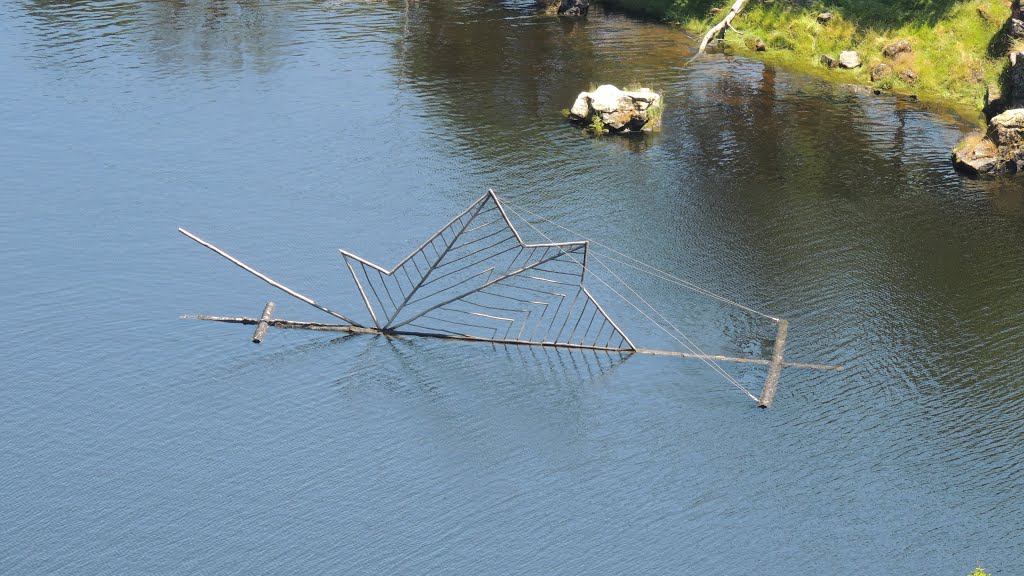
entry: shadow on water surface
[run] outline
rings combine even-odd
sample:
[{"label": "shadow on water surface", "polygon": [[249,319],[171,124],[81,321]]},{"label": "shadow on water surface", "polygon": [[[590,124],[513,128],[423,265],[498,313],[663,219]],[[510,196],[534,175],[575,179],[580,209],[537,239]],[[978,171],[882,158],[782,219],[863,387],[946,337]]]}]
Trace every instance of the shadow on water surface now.
[{"label": "shadow on water surface", "polygon": [[316,11],[323,20],[331,20],[331,11],[321,9],[321,2],[289,2],[276,6],[263,2],[237,2],[225,0],[158,0],[149,2],[64,0],[23,0],[22,5],[26,13],[35,19],[39,43],[35,51],[41,60],[61,66],[81,66],[97,68],[95,60],[106,58],[100,52],[112,50],[132,55],[142,63],[148,61],[163,74],[186,73],[200,71],[211,74],[250,69],[258,73],[266,73],[277,67],[292,45],[306,41],[285,23],[287,12]]}]

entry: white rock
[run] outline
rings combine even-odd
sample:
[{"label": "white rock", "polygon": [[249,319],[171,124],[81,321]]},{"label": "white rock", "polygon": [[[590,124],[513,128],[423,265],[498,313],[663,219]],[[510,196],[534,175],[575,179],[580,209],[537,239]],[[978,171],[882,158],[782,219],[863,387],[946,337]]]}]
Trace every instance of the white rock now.
[{"label": "white rock", "polygon": [[856,68],[862,65],[859,55],[856,51],[844,51],[840,53],[838,61],[840,67],[850,69]]},{"label": "white rock", "polygon": [[589,93],[585,92],[581,92],[578,96],[571,109],[570,110],[570,114],[575,117],[584,118],[588,116],[590,107],[588,100]]},{"label": "white rock", "polygon": [[595,112],[604,113],[616,111],[628,107],[632,107],[632,101],[626,99],[626,93],[611,85],[601,85],[594,91],[589,94],[591,107]]},{"label": "white rock", "polygon": [[1012,148],[1018,151],[1024,148],[1024,109],[1020,108],[1016,108],[1004,111],[990,120],[990,133],[994,132],[994,139],[996,144],[1004,148]]}]

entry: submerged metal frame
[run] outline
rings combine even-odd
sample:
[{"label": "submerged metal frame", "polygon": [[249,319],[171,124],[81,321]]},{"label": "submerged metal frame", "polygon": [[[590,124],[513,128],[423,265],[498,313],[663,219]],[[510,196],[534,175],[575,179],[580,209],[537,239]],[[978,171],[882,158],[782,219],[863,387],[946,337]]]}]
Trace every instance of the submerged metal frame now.
[{"label": "submerged metal frame", "polygon": [[[343,249],[341,253],[374,326],[365,326],[276,281],[181,227],[177,231],[274,287],[307,304],[346,323],[328,324],[268,318],[274,306],[269,302],[262,318],[207,316],[186,316],[182,317],[221,322],[258,325],[258,333],[270,327],[392,336],[408,336],[520,346],[538,346],[660,356],[765,365],[770,368],[761,395],[755,399],[759,407],[769,408],[774,400],[782,368],[789,367],[823,370],[843,370],[842,366],[784,361],[784,350],[788,332],[788,320],[776,319],[778,328],[771,360],[638,348],[611,318],[586,287],[588,241],[531,243],[524,241],[492,189],[482,196],[389,270]],[[446,257],[460,249],[499,236],[503,232],[512,234],[445,262]],[[467,276],[424,295],[418,295],[423,288],[464,271]],[[470,301],[475,294],[519,303],[507,307]],[[496,224],[505,227],[460,245],[462,237]],[[431,316],[435,311],[471,315],[473,323]],[[442,267],[479,256],[477,260],[431,278]],[[496,210],[501,219],[469,227],[481,216]],[[573,339],[591,304],[593,308],[579,341]],[[567,265],[579,272],[540,268],[549,262]],[[458,302],[492,311],[469,311],[448,307]],[[519,297],[490,289],[495,288],[525,292],[537,296]],[[416,323],[422,320],[464,327],[449,329]],[[539,274],[577,277],[572,283]],[[523,324],[515,337],[508,337],[516,320]],[[543,331],[540,326],[554,304],[551,320]],[[560,338],[571,320],[575,321],[566,339]],[[370,293],[384,315],[378,315],[371,302]],[[471,330],[492,330],[491,336],[475,334]],[[540,311],[532,330],[528,331],[534,312]],[[600,316],[599,328],[590,338],[591,328]],[[571,294],[572,300],[562,315],[562,306]],[[584,307],[573,313],[582,294]],[[375,274],[382,289],[379,293],[372,279]],[[401,303],[396,303],[391,287],[396,288]],[[498,328],[507,323],[508,327],[498,338]],[[552,338],[552,332],[558,319],[563,320]],[[538,286],[512,284],[515,279]],[[421,268],[416,256],[423,257],[425,272]],[[522,264],[516,264],[525,251],[528,255]],[[518,249],[510,262],[505,255]],[[434,258],[427,257],[427,247],[434,251]],[[609,333],[601,345],[606,325]],[[404,275],[408,288],[400,283]],[[434,244],[440,239],[441,250]],[[531,256],[542,249],[538,258]],[[412,313],[402,315],[412,306]],[[502,243],[513,243],[504,249]],[[503,263],[504,271],[496,272]],[[457,289],[455,295],[445,293]],[[386,301],[392,305],[389,313]]]}]

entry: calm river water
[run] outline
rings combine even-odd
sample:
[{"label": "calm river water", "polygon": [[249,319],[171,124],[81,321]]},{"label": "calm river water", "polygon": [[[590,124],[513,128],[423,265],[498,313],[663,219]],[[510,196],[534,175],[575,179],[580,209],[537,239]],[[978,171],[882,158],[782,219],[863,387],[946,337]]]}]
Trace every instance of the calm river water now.
[{"label": "calm river water", "polygon": [[[738,58],[710,56],[686,66],[694,44],[678,29],[596,11],[584,22],[535,15],[530,1],[296,2],[11,0],[0,4],[0,293],[7,322],[0,343],[0,574],[288,573],[389,574],[964,574],[980,562],[995,574],[1024,574],[1024,180],[971,181],[951,172],[947,151],[972,123],[893,98],[865,96]],[[775,407],[766,412],[700,362],[277,331],[259,347],[248,343],[250,328],[180,320],[178,314],[256,315],[272,297],[280,317],[329,321],[176,234],[184,225],[290,285],[352,315],[365,314],[335,249],[341,246],[390,266],[489,187],[530,210],[729,297],[790,320],[789,360],[845,364],[845,373],[785,369]],[[630,275],[644,295],[708,352],[769,356],[775,328],[758,318],[662,281]],[[592,139],[563,123],[559,113],[588,84],[641,82],[665,93],[664,132],[638,139]],[[659,331],[607,294],[601,300],[639,345],[660,346]],[[756,393],[765,379],[763,366],[726,368]]]}]

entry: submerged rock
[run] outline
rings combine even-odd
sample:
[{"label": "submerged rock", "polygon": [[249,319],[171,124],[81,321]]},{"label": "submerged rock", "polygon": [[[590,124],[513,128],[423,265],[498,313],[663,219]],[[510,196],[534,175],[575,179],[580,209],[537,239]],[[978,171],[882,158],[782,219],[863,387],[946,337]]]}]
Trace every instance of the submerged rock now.
[{"label": "submerged rock", "polygon": [[551,14],[555,13],[560,5],[560,0],[535,0],[535,4],[537,8],[547,13]]},{"label": "submerged rock", "polygon": [[855,51],[843,51],[839,56],[838,63],[839,67],[849,69],[860,67],[862,64],[859,54]]},{"label": "submerged rock", "polygon": [[973,174],[982,174],[1000,172],[1014,173],[1024,170],[1024,52],[1010,52],[1009,57],[1009,81],[1006,87],[1008,92],[1004,94],[997,85],[988,85],[984,112],[988,118],[988,128],[985,136],[977,135],[967,137],[954,148],[952,155],[954,166],[959,170]]},{"label": "submerged rock", "polygon": [[995,145],[988,138],[981,138],[976,141],[970,140],[964,142],[953,151],[952,158],[955,168],[963,172],[976,175],[993,173],[999,164],[997,155],[998,151]]},{"label": "submerged rock", "polygon": [[603,85],[591,92],[581,92],[568,112],[570,120],[593,127],[594,131],[617,133],[643,131],[650,132],[660,128],[662,101],[660,95],[646,88],[633,91],[623,91],[612,85]]},{"label": "submerged rock", "polygon": [[849,93],[856,94],[867,95],[872,93],[873,91],[872,87],[863,85],[855,84],[840,84],[838,87]]},{"label": "submerged rock", "polygon": [[1013,173],[1024,170],[1024,108],[1013,108],[990,118],[987,136],[974,135],[964,139],[954,150],[952,156],[955,168],[971,174],[983,174],[1001,172]]}]

